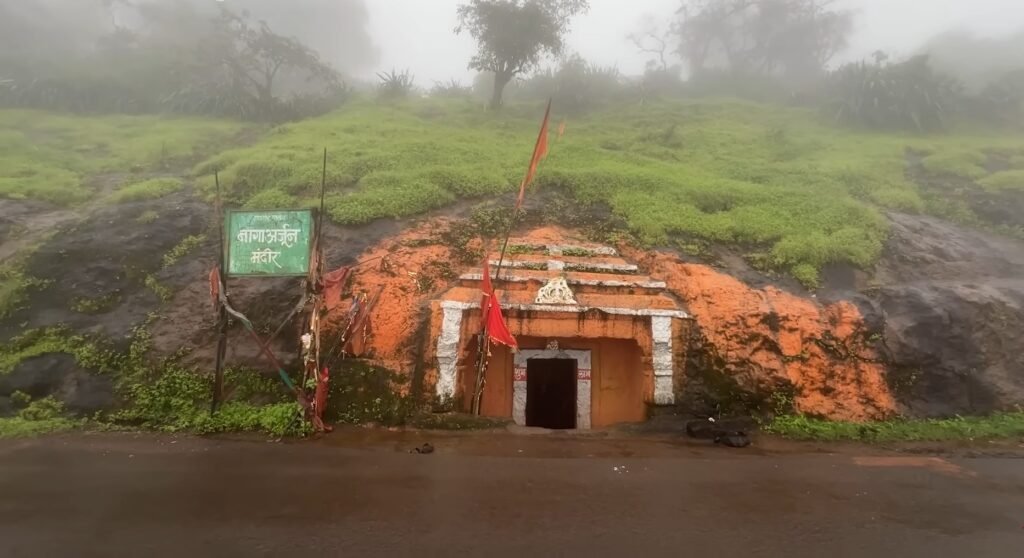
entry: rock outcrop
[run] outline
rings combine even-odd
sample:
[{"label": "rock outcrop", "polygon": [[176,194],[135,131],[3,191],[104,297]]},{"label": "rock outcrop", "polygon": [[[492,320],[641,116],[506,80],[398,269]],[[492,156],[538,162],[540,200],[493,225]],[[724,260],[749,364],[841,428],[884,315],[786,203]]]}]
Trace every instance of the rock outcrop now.
[{"label": "rock outcrop", "polygon": [[670,253],[638,252],[633,255],[653,276],[666,280],[670,290],[682,299],[697,322],[700,334],[694,341],[693,351],[705,358],[688,363],[687,378],[700,383],[708,391],[688,401],[689,405],[710,404],[731,405],[730,401],[707,401],[728,396],[714,386],[717,374],[735,390],[734,396],[765,411],[792,411],[838,420],[860,421],[886,418],[896,413],[897,406],[886,382],[886,372],[878,353],[872,348],[862,315],[856,306],[847,301],[824,306],[811,299],[790,294],[770,286],[759,290],[708,266],[683,262]]},{"label": "rock outcrop", "polygon": [[858,299],[869,319],[884,324],[884,354],[890,378],[905,413],[917,416],[947,416],[955,414],[981,414],[1024,406],[1024,242],[961,228],[935,218],[893,214],[889,246],[870,283],[861,287],[867,297]]}]

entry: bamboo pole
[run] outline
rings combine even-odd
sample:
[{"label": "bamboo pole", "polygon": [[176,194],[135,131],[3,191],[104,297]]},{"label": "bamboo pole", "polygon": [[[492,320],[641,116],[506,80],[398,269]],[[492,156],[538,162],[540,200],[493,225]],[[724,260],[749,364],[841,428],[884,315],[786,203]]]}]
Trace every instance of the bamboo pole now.
[{"label": "bamboo pole", "polygon": [[[228,325],[228,316],[226,308],[218,298],[218,316],[219,334],[216,357],[214,381],[211,408],[211,414],[215,414],[222,403],[224,386],[224,363],[226,354]],[[216,216],[219,233],[219,252],[218,260],[220,285],[218,287],[226,297],[227,278],[226,274],[224,226],[225,227],[219,174],[215,171],[216,197]]]}]

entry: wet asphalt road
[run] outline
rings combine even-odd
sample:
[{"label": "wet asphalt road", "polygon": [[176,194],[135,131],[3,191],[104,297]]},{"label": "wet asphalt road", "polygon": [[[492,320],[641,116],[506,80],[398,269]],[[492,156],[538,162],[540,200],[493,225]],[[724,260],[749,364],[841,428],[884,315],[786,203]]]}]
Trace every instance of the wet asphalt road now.
[{"label": "wet asphalt road", "polygon": [[1016,557],[1024,556],[1024,460],[865,456],[849,452],[836,455],[677,447],[670,444],[518,437],[439,439],[433,455],[408,454],[412,440],[360,443],[276,443],[123,435],[65,437],[0,442],[0,557],[225,556],[520,556],[776,556],[793,558],[829,556]]}]

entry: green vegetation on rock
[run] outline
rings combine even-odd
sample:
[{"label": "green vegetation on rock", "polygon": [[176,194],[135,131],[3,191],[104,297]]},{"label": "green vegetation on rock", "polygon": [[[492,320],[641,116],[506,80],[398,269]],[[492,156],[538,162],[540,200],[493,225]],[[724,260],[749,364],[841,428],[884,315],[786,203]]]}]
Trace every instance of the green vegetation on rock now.
[{"label": "green vegetation on rock", "polygon": [[34,286],[39,285],[44,282],[27,276],[21,270],[11,266],[0,266],[0,318],[7,317],[11,312],[15,311],[24,300],[25,296],[30,289]]},{"label": "green vegetation on rock", "polygon": [[35,199],[65,205],[81,202],[93,195],[102,184],[95,184],[91,178],[104,173],[124,174],[166,168],[206,156],[216,151],[216,146],[243,129],[243,124],[228,121],[192,118],[167,118],[155,116],[75,116],[28,110],[0,110],[0,197],[19,199]]},{"label": "green vegetation on rock", "polygon": [[[986,150],[1024,156],[1024,140],[1010,135],[932,136],[842,130],[822,122],[814,111],[731,101],[666,101],[626,106],[571,120],[563,138],[552,131],[550,154],[541,167],[535,188],[566,190],[581,202],[606,202],[642,242],[657,246],[677,236],[722,243],[759,246],[771,267],[792,273],[812,286],[822,265],[838,261],[866,267],[878,258],[888,229],[881,210],[927,211],[926,192],[906,177],[908,149],[926,153],[932,170],[979,177]],[[386,104],[356,103],[323,117],[278,127],[254,145],[221,153],[195,167],[206,196],[213,195],[212,171],[219,170],[222,187],[231,201],[249,207],[316,206],[323,147],[329,149],[327,211],[340,224],[361,224],[380,218],[414,215],[461,200],[515,192],[534,142],[540,106],[511,105],[501,114],[487,113],[468,100],[428,99]]]},{"label": "green vegetation on rock", "polygon": [[[26,437],[69,430],[78,426],[81,422],[65,417],[63,404],[52,397],[31,401],[26,397],[23,402],[18,400],[17,404],[25,404],[23,408],[13,417],[0,418],[0,438]],[[14,394],[19,396],[19,391]],[[16,399],[12,395],[12,400]]]},{"label": "green vegetation on rock", "polygon": [[994,191],[1015,191],[1024,192],[1024,170],[1014,170],[997,173],[981,180],[979,183],[987,189]]},{"label": "green vegetation on rock", "polygon": [[162,263],[165,268],[172,266],[181,259],[200,246],[207,239],[203,233],[199,235],[192,235],[188,236],[183,239],[163,257]]},{"label": "green vegetation on rock", "polygon": [[181,190],[183,186],[183,181],[179,178],[168,177],[166,178],[156,178],[133,183],[125,186],[120,189],[112,195],[112,200],[117,203],[140,201],[160,198],[170,194]]},{"label": "green vegetation on rock", "polygon": [[982,152],[967,150],[941,151],[930,155],[921,160],[925,170],[935,174],[945,174],[970,179],[978,179],[988,174],[984,166],[987,158]]},{"label": "green vegetation on rock", "polygon": [[864,423],[833,422],[800,416],[782,416],[775,419],[764,428],[767,432],[798,440],[885,442],[976,440],[1024,437],[1024,412],[1011,412],[982,417],[960,417],[945,419],[919,419]]},{"label": "green vegetation on rock", "polygon": [[[188,431],[202,433],[237,431],[256,431],[278,436],[304,434],[309,426],[300,417],[298,406],[278,384],[263,380],[252,371],[230,370],[226,377],[228,386],[235,386],[235,397],[227,402],[216,415],[210,416],[211,377],[179,365],[174,356],[155,361],[149,356],[150,340],[145,327],[138,327],[129,348],[123,352],[113,350],[101,342],[57,328],[28,331],[0,348],[0,375],[8,373],[21,362],[37,356],[56,353],[72,355],[79,365],[96,373],[113,375],[119,395],[126,405],[118,411],[91,417],[91,426],[130,426],[165,431]],[[59,402],[50,398],[33,402],[16,417],[0,420],[0,436],[29,435],[73,428],[83,423],[65,415]]]}]

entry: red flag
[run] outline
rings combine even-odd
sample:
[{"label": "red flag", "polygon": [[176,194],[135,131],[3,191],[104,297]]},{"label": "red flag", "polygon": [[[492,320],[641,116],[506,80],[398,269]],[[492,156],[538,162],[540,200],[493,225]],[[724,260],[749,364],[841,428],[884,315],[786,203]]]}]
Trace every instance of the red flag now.
[{"label": "red flag", "polygon": [[221,279],[219,269],[219,267],[214,267],[209,274],[209,285],[211,301],[214,308],[219,308],[219,302]]},{"label": "red flag", "polygon": [[535,147],[527,173],[521,185],[516,205],[517,211],[521,206],[524,199],[526,189],[534,179],[540,161],[544,159],[548,152],[548,128],[551,104],[551,100],[549,100],[542,123],[541,129],[536,142]]},{"label": "red flag", "polygon": [[489,256],[483,261],[483,275],[481,285],[483,293],[481,304],[483,326],[485,332],[489,339],[513,348],[517,348],[517,343],[514,337],[509,331],[491,283],[489,267]]}]

